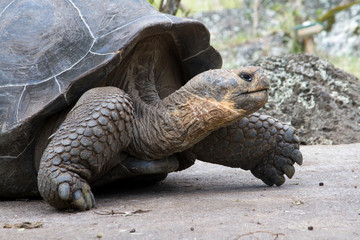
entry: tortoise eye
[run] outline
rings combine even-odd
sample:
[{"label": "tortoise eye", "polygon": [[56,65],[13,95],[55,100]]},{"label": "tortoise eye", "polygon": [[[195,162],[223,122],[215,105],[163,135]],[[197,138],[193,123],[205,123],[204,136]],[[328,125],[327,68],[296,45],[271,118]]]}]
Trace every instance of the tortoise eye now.
[{"label": "tortoise eye", "polygon": [[253,79],[253,75],[248,73],[242,72],[239,74],[239,78],[240,77],[244,80],[248,82],[251,82]]}]

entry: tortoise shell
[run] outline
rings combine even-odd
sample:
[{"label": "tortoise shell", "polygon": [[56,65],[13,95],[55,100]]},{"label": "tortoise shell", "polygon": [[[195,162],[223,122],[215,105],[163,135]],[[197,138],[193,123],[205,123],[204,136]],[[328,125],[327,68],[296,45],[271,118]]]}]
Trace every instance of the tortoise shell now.
[{"label": "tortoise shell", "polygon": [[[2,193],[3,185],[11,183],[26,192],[27,187],[37,183],[30,180],[37,174],[33,162],[34,143],[43,120],[50,116],[71,106],[85,91],[96,86],[117,68],[123,67],[123,62],[138,42],[165,33],[173,40],[183,71],[183,83],[202,71],[221,67],[221,57],[209,44],[209,33],[205,26],[198,21],[176,17],[160,13],[145,0],[91,0],[87,1],[77,0],[24,0],[18,1],[6,0],[0,2],[0,177],[0,196],[9,195],[12,193]],[[16,174],[16,178],[9,176]]]}]

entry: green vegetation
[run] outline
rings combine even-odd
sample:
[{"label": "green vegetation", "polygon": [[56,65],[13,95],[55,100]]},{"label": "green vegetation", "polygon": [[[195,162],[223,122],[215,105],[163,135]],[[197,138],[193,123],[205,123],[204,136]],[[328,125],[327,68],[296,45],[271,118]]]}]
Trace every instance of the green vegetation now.
[{"label": "green vegetation", "polygon": [[[219,10],[233,8],[239,8],[243,6],[243,0],[181,0],[181,6],[178,12],[177,13],[178,16],[182,16],[182,17],[192,13],[198,12],[211,11]],[[157,8],[159,8],[159,7],[161,0],[147,0]]]},{"label": "green vegetation", "polygon": [[[307,19],[306,12],[301,9],[294,9],[291,2],[278,3],[269,1],[264,2],[260,1],[277,13],[275,18],[283,24],[268,29],[268,33],[279,32],[285,32],[285,40],[287,43],[289,53],[298,53],[303,51],[303,47],[301,43],[296,40],[293,35],[295,26],[300,24]],[[193,14],[197,12],[208,11],[213,11],[232,8],[240,8],[245,6],[245,0],[181,0],[181,5],[180,9],[177,13],[178,16],[185,17],[189,14]],[[323,53],[318,53],[319,56],[334,64],[337,67],[351,73],[360,78],[360,58],[349,56],[343,56],[339,57],[335,56],[329,56]],[[253,37],[245,32],[238,32],[224,39],[216,39],[216,42],[212,37],[212,45],[219,50],[230,49],[245,42],[250,41],[258,36]],[[339,6],[327,11],[324,9],[316,9],[316,15],[319,21],[327,21],[330,26],[335,13],[350,7],[355,4],[359,4],[360,0],[358,0],[344,6]],[[161,0],[148,0],[158,9]],[[360,33],[360,27],[356,31]]]},{"label": "green vegetation", "polygon": [[360,58],[352,56],[329,56],[325,54],[319,53],[318,56],[319,56],[324,59],[325,59],[330,62],[335,66],[347,72],[351,73],[360,79],[360,67],[359,69],[360,63]]},{"label": "green vegetation", "polygon": [[244,32],[238,32],[238,33],[221,40],[216,41],[212,41],[212,43],[213,47],[219,50],[230,48],[237,46],[248,41],[249,40],[249,36]]},{"label": "green vegetation", "polygon": [[195,12],[207,11],[211,11],[225,9],[234,8],[238,8],[242,7],[243,3],[243,0],[201,0],[203,1],[195,0],[181,0],[182,4],[184,5],[186,9],[188,9],[192,12],[197,11]]},{"label": "green vegetation", "polygon": [[360,1],[356,1],[343,5],[336,6],[336,7],[331,9],[319,18],[318,21],[322,22],[326,22],[326,30],[329,31],[331,30],[333,25],[335,22],[335,14],[342,11],[347,9],[356,4],[360,4]]}]

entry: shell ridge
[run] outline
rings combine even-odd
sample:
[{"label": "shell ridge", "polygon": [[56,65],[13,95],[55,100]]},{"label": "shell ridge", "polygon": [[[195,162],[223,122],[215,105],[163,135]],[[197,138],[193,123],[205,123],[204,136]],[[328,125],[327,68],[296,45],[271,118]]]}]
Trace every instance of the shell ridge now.
[{"label": "shell ridge", "polygon": [[89,53],[94,54],[92,55],[106,56],[111,55],[115,55],[118,53],[114,52],[116,53],[98,53],[90,50]]},{"label": "shell ridge", "polygon": [[127,23],[126,24],[114,29],[111,31],[105,34],[98,37],[98,39],[105,37],[108,35],[112,34],[113,33],[130,25],[136,22],[140,21],[144,18],[151,16],[155,16],[158,14],[149,14],[151,15],[146,15],[138,18],[138,19],[131,21]]},{"label": "shell ridge", "polygon": [[2,16],[7,9],[9,7],[17,0],[14,0],[10,2],[3,10],[0,14],[0,17],[2,17]]},{"label": "shell ridge", "polygon": [[19,113],[20,105],[22,101],[24,93],[25,93],[26,87],[25,85],[20,96],[18,102],[16,110],[16,121],[19,122]]},{"label": "shell ridge", "polygon": [[80,18],[88,30],[91,36],[94,40],[95,42],[95,37],[90,27],[85,20],[80,10],[74,3],[72,0],[68,0],[70,3],[75,9],[78,13]]},{"label": "shell ridge", "polygon": [[200,51],[193,55],[182,60],[184,62],[199,55],[208,50],[212,47],[210,46],[208,47],[207,48]]},{"label": "shell ridge", "polygon": [[29,142],[19,154],[15,156],[10,156],[8,155],[4,156],[0,156],[0,159],[18,159],[27,149],[34,141],[35,140],[35,136],[33,136],[31,140]]},{"label": "shell ridge", "polygon": [[58,87],[59,92],[61,93],[61,87],[59,82],[58,81],[57,77],[55,76],[54,78],[56,83]]}]

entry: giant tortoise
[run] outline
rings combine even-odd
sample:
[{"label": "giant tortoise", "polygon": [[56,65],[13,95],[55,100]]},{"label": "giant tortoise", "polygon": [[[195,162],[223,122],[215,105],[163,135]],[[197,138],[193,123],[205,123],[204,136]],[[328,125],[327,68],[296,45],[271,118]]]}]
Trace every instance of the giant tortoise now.
[{"label": "giant tortoise", "polygon": [[221,70],[221,56],[209,43],[209,32],[201,22],[158,13],[146,0],[21,0],[17,1],[4,0],[0,4],[0,198],[17,198],[41,196],[51,205],[59,209],[71,208],[85,210],[92,208],[95,202],[90,186],[100,185],[135,177],[155,181],[164,179],[169,172],[177,171],[190,167],[196,159],[217,164],[249,170],[268,185],[281,185],[285,182],[284,174],[291,178],[295,172],[293,164],[302,162],[302,156],[299,150],[299,139],[294,128],[268,116],[255,113],[268,99],[269,84],[262,70],[257,67],[243,67],[237,71]]}]

